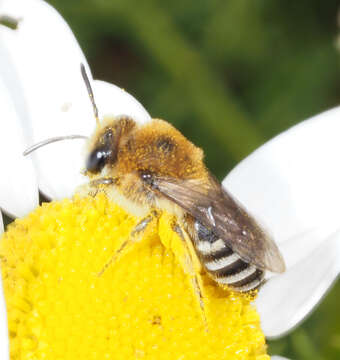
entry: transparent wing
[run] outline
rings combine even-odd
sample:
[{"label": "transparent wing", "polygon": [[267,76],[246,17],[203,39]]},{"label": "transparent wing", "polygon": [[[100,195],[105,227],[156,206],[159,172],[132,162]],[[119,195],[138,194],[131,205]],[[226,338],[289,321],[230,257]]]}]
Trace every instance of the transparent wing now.
[{"label": "transparent wing", "polygon": [[153,180],[153,187],[167,198],[176,203],[204,225],[213,230],[215,234],[225,241],[228,246],[234,251],[239,254],[244,261],[249,262],[261,269],[266,269],[275,272],[283,272],[285,269],[284,261],[277,246],[271,238],[246,211],[221,185],[213,176],[209,176],[208,182],[196,179],[184,180],[180,180],[169,178],[155,177]]}]

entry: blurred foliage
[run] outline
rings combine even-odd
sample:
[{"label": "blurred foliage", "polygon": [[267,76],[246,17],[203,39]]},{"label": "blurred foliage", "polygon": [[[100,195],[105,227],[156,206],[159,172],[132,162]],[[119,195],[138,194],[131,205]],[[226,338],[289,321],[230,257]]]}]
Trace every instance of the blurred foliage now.
[{"label": "blurred foliage", "polygon": [[[134,95],[154,117],[164,118],[176,126],[190,139],[205,150],[208,167],[221,179],[240,160],[261,144],[275,135],[302,120],[340,103],[338,36],[337,22],[339,1],[303,0],[298,1],[232,0],[190,0],[172,1],[150,0],[139,1],[133,0],[49,0],[66,19],[75,33],[92,68],[94,77],[115,83]],[[339,310],[340,284],[336,285],[310,318],[289,335],[282,339],[270,342],[270,352],[301,360],[340,359],[340,319]]]}]

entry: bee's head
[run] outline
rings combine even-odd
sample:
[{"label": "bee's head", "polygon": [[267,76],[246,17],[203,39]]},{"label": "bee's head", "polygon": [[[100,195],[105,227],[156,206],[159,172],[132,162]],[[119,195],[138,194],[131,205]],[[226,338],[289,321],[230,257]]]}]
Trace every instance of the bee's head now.
[{"label": "bee's head", "polygon": [[135,126],[135,121],[128,117],[119,117],[117,118],[111,118],[107,119],[98,127],[93,135],[89,140],[88,147],[88,152],[86,160],[86,169],[87,173],[95,175],[100,174],[106,165],[113,167],[117,159],[117,155],[120,144]]}]

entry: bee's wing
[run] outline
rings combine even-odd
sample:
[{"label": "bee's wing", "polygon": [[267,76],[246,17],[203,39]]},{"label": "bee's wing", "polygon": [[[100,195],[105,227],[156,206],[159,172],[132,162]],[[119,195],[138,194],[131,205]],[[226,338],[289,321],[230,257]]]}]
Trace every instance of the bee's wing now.
[{"label": "bee's wing", "polygon": [[211,176],[208,181],[203,181],[195,179],[185,180],[178,180],[171,178],[164,178],[158,177],[154,178],[153,186],[166,197],[176,203],[204,225],[214,231],[216,235],[226,242],[227,245],[234,251],[239,254],[244,261],[251,263],[262,270],[267,269],[274,272],[283,272],[285,269],[284,261],[275,243],[261,228],[257,223],[231,195]]}]

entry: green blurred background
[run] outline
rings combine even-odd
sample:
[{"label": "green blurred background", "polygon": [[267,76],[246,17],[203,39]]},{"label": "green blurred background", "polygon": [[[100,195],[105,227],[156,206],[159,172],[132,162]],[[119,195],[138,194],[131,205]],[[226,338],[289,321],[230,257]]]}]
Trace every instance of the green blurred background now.
[{"label": "green blurred background", "polygon": [[[207,166],[221,179],[240,160],[265,141],[296,123],[340,103],[340,82],[338,24],[339,1],[302,0],[298,1],[232,0],[181,0],[177,1],[145,0],[88,0],[83,1],[61,0],[49,0],[69,23],[87,57],[95,78],[109,81],[125,89],[136,97],[154,117],[164,118],[173,124],[195,143],[205,149]],[[339,311],[340,283],[338,282],[310,318],[289,335],[279,340],[269,342],[269,352],[298,360],[340,359],[340,316]]]}]

